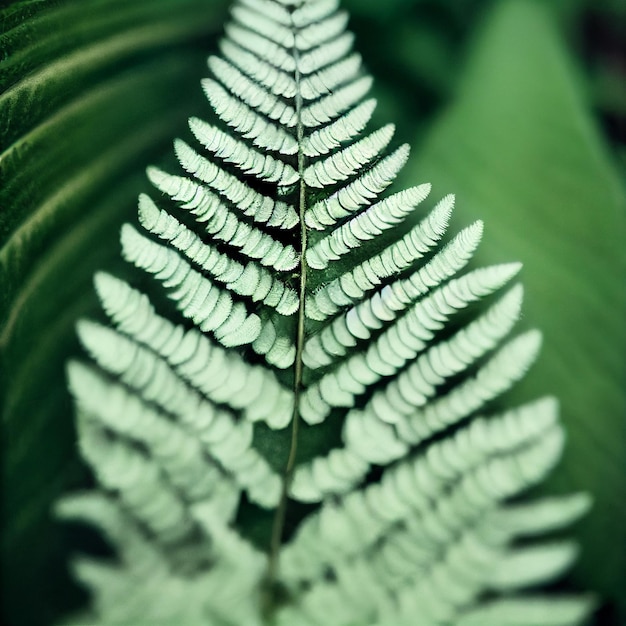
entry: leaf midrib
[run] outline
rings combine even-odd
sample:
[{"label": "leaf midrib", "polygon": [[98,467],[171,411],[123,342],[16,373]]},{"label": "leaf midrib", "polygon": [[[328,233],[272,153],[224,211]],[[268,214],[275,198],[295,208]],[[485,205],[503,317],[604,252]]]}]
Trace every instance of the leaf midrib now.
[{"label": "leaf midrib", "polygon": [[296,113],[296,132],[298,148],[297,159],[297,170],[299,175],[298,206],[300,237],[299,305],[296,332],[296,353],[294,367],[293,396],[294,402],[291,423],[291,440],[288,458],[284,473],[281,498],[277,508],[273,523],[267,573],[267,588],[269,592],[264,613],[269,616],[274,610],[274,601],[279,573],[279,558],[285,526],[289,488],[293,478],[297,457],[300,419],[299,410],[299,402],[303,381],[303,356],[305,337],[305,302],[307,286],[307,276],[306,254],[308,242],[308,235],[305,222],[306,200],[306,185],[304,178],[306,159],[303,149],[304,127],[302,120],[303,99],[301,91],[301,76],[299,64],[299,52],[295,43],[295,38],[298,29],[292,21],[291,30],[294,36],[294,45],[292,51],[295,62],[295,70],[294,77],[296,85],[295,105]]}]

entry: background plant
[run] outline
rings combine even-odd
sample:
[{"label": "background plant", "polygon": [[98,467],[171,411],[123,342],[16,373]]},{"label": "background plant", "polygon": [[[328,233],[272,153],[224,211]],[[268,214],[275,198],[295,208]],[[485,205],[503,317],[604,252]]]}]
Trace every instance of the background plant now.
[{"label": "background plant", "polygon": [[[546,488],[552,492],[588,489],[596,498],[595,512],[578,527],[585,549],[571,583],[600,591],[607,600],[597,623],[618,624],[618,600],[625,581],[622,481],[625,456],[623,374],[623,190],[611,161],[624,154],[618,127],[623,115],[623,96],[613,84],[614,49],[575,50],[578,30],[592,10],[596,24],[613,24],[619,3],[556,2],[552,13],[532,2],[346,2],[367,65],[380,80],[380,119],[398,121],[398,134],[414,145],[414,156],[404,183],[431,180],[439,194],[455,189],[460,197],[458,217],[464,224],[483,217],[489,228],[478,259],[487,263],[519,258],[525,262],[526,317],[547,335],[542,359],[518,392],[527,398],[550,390],[560,396],[569,442],[565,459]],[[117,269],[119,224],[134,213],[136,194],[146,188],[143,167],[169,151],[170,139],[186,126],[186,117],[205,106],[197,82],[224,20],[226,3],[193,1],[45,1],[15,2],[2,10],[0,209],[3,433],[4,458],[3,607],[7,624],[43,624],[83,600],[65,572],[67,551],[81,546],[100,551],[96,536],[61,529],[49,516],[50,503],[66,490],[83,486],[88,478],[75,453],[72,411],[64,383],[63,363],[77,348],[73,330],[75,318],[96,308],[90,278],[96,268]]]}]

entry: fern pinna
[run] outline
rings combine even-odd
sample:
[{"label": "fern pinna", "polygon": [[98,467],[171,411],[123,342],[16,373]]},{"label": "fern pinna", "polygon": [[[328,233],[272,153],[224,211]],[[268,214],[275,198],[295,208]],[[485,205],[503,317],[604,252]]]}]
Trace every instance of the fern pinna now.
[{"label": "fern pinna", "polygon": [[532,539],[567,526],[589,506],[584,495],[521,502],[510,500],[542,479],[558,459],[563,441],[555,400],[546,398],[501,413],[485,407],[522,377],[537,356],[541,338],[535,330],[507,339],[520,313],[522,288],[508,285],[520,270],[518,263],[466,270],[483,231],[480,221],[444,241],[454,199],[447,195],[429,212],[422,208],[430,190],[428,184],[385,194],[408,157],[408,146],[393,144],[394,126],[368,130],[376,102],[367,96],[371,86],[336,0],[237,0],[218,56],[209,58],[210,77],[203,81],[213,120],[190,119],[193,141],[174,141],[183,175],[149,167],[148,175],[157,192],[139,197],[139,227],[127,223],[120,234],[124,258],[151,277],[138,276],[135,286],[106,273],[97,274],[95,282],[108,322],[80,321],[78,332],[91,361],[69,363],[69,382],[77,406],[80,449],[101,487],[63,500],[58,507],[60,516],[89,522],[102,530],[116,555],[109,559],[75,558],[75,575],[92,592],[92,607],[69,624],[126,624],[328,626],[563,626],[581,623],[588,608],[586,599],[541,594],[536,588],[565,570],[576,554],[570,541]]}]

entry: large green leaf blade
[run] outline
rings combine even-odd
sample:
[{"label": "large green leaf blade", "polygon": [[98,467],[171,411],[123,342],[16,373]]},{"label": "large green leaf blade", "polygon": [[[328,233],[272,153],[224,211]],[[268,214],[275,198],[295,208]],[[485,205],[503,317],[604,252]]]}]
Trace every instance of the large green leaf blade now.
[{"label": "large green leaf blade", "polygon": [[583,551],[576,574],[580,583],[616,599],[622,596],[626,565],[623,530],[626,518],[622,487],[626,457],[624,373],[625,328],[624,323],[624,191],[586,108],[578,84],[548,12],[537,3],[515,0],[498,5],[489,19],[471,59],[457,99],[432,130],[414,162],[413,173],[432,181],[435,191],[457,190],[460,207],[455,216],[464,222],[479,216],[488,224],[486,238],[476,257],[483,263],[516,258],[525,262],[523,277],[528,289],[526,320],[540,324],[546,337],[541,360],[515,394],[527,395],[551,390],[561,397],[563,421],[568,433],[565,457],[547,489],[555,490],[584,489],[594,494],[595,510],[579,528]]},{"label": "large green leaf blade", "polygon": [[74,326],[76,318],[95,308],[92,280],[94,270],[119,261],[118,231],[121,223],[135,212],[137,191],[145,181],[145,164],[157,161],[171,146],[171,137],[186,127],[186,119],[204,100],[196,81],[212,43],[207,37],[220,26],[226,2],[206,3],[200,0],[125,3],[114,0],[90,0],[79,3],[47,0],[15,3],[0,12],[0,46],[4,52],[0,68],[0,297],[0,411],[2,415],[3,529],[2,534],[3,596],[3,624],[50,624],[78,600],[66,566],[68,551],[85,542],[84,535],[63,529],[51,516],[51,504],[70,487],[84,486],[86,478],[77,459],[72,413],[64,375],[66,358],[77,351]]}]

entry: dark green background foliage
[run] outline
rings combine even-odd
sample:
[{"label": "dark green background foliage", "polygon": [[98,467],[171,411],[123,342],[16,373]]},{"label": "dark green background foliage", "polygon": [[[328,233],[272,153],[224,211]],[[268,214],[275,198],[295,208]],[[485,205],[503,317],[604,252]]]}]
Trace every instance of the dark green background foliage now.
[{"label": "dark green background foliage", "polygon": [[[595,622],[600,626],[626,624],[626,506],[623,477],[626,469],[625,326],[624,186],[616,171],[626,163],[626,3],[620,0],[562,0],[549,3],[529,0],[346,0],[358,46],[376,80],[380,120],[397,122],[399,137],[412,143],[414,153],[401,184],[432,181],[436,198],[454,190],[457,194],[456,226],[483,217],[487,234],[478,254],[480,262],[523,260],[527,297],[524,324],[538,326],[546,333],[543,357],[514,395],[528,399],[548,392],[559,395],[569,442],[564,459],[543,492],[591,491],[595,499],[594,511],[574,529],[583,546],[580,561],[565,586],[596,591],[602,600]],[[90,276],[102,266],[123,273],[117,240],[120,223],[134,217],[136,194],[147,189],[143,167],[169,153],[172,137],[186,133],[186,117],[208,110],[199,83],[226,16],[228,0],[25,0],[2,5],[0,16],[0,322],[3,471],[2,592],[3,623],[13,626],[44,626],[86,599],[67,573],[67,555],[76,549],[107,550],[87,531],[55,523],[49,507],[62,493],[88,486],[90,478],[78,459],[74,443],[73,413],[64,381],[64,361],[78,350],[72,327],[77,317],[96,309]]]}]

